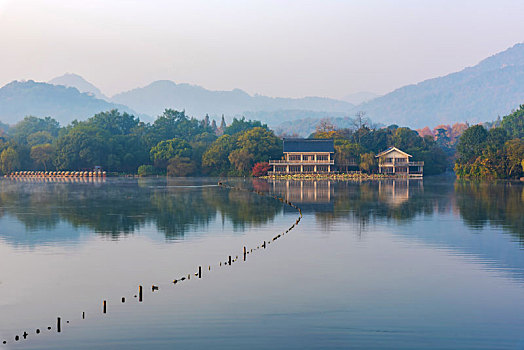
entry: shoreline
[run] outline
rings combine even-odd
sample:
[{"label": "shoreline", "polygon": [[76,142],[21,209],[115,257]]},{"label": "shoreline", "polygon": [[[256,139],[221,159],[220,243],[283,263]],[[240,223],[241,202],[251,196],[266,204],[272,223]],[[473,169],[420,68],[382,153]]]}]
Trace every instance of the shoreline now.
[{"label": "shoreline", "polygon": [[389,179],[422,179],[422,176],[398,176],[382,174],[369,174],[357,173],[351,174],[343,173],[341,174],[299,174],[277,175],[271,175],[261,176],[260,178],[264,179],[283,180],[366,180]]}]

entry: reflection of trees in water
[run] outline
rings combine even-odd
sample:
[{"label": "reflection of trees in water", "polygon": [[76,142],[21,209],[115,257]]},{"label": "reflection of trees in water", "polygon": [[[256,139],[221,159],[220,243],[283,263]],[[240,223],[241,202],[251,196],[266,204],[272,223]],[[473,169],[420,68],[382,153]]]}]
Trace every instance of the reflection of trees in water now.
[{"label": "reflection of trees in water", "polygon": [[[19,221],[23,222],[28,230],[45,229],[53,229],[60,221],[60,216],[51,208],[44,205],[48,196],[44,193],[37,191],[32,187],[26,187],[21,191],[17,191],[14,184],[3,181],[0,184],[0,218],[6,214],[10,214],[17,218]],[[31,206],[39,209],[36,211],[30,210]]]},{"label": "reflection of trees in water", "polygon": [[209,188],[168,188],[167,191],[157,189],[153,191],[146,197],[150,202],[151,207],[146,213],[148,220],[154,223],[159,231],[163,232],[168,239],[171,238],[182,237],[186,231],[195,226],[204,227],[208,225],[211,219],[216,216],[216,208],[208,205],[204,201],[203,192],[214,191]]},{"label": "reflection of trees in water", "polygon": [[[76,227],[86,227],[96,232],[114,238],[131,233],[148,224],[152,224],[169,239],[181,237],[189,230],[207,226],[218,214],[231,221],[235,229],[243,229],[248,225],[260,225],[271,221],[282,209],[282,203],[267,197],[258,196],[242,191],[226,190],[215,187],[190,188],[165,186],[166,181],[110,181],[100,184],[76,184],[50,183],[46,184],[18,183],[8,180],[0,180],[0,217],[9,214],[24,224],[28,231],[47,230],[49,235],[60,222],[65,221]],[[233,181],[231,185],[263,191],[276,192],[286,195],[305,210],[314,212],[319,223],[326,227],[345,219],[352,218],[361,230],[375,220],[393,220],[397,222],[408,222],[418,215],[423,214],[431,215],[435,212],[449,212],[452,208],[458,212],[468,226],[479,229],[487,225],[497,226],[514,234],[520,242],[524,242],[524,187],[520,184],[506,182],[498,183],[478,183],[463,181],[452,182],[447,179],[424,181],[423,186],[421,180],[396,180],[359,182],[333,181],[328,185],[319,181],[317,184],[296,182],[290,185],[284,181],[269,182],[254,179]]]},{"label": "reflection of trees in water", "polygon": [[49,235],[60,222],[65,221],[76,227],[86,227],[98,233],[118,239],[119,235],[132,233],[147,224],[152,224],[169,239],[181,237],[189,230],[207,226],[218,213],[230,220],[236,228],[244,228],[246,224],[261,224],[272,220],[282,209],[282,205],[274,201],[247,193],[232,191],[225,191],[217,187],[195,187],[191,188],[164,186],[165,182],[110,181],[97,185],[52,183],[43,185],[39,184],[17,183],[10,181],[0,181],[0,216],[9,214],[24,224],[28,231],[49,230]]},{"label": "reflection of trees in water", "polygon": [[407,222],[420,213],[431,214],[436,208],[449,207],[449,196],[431,196],[424,188],[420,180],[388,180],[390,181],[350,182],[335,182],[334,210],[329,213],[316,213],[319,221],[335,221],[341,218],[351,217],[358,220],[360,224],[364,226],[376,220],[394,220],[398,222]]},{"label": "reflection of trees in water", "polygon": [[271,198],[254,195],[252,193],[227,189],[221,189],[225,192],[226,200],[220,198],[214,193],[208,193],[204,195],[205,202],[211,207],[217,208],[221,213],[231,221],[235,229],[244,229],[246,224],[255,224],[257,225],[264,224],[272,220],[276,215],[282,211],[282,204]]},{"label": "reflection of trees in water", "polygon": [[518,239],[520,243],[524,243],[524,185],[510,182],[499,182],[495,183],[462,181],[455,182],[456,204],[465,223],[469,226],[475,228],[482,228],[487,225],[491,225],[503,228],[511,233]]},{"label": "reflection of trees in water", "polygon": [[516,236],[520,242],[524,242],[524,187],[520,184],[507,182],[495,183],[479,183],[464,181],[453,181],[436,179],[423,182],[414,182],[407,180],[374,181],[361,183],[351,182],[335,182],[335,196],[333,200],[333,209],[330,213],[320,211],[315,214],[319,222],[327,226],[343,218],[351,218],[357,220],[359,227],[364,228],[371,222],[378,220],[393,220],[399,223],[408,222],[418,215],[431,215],[435,212],[447,212],[453,210],[458,212],[467,226],[474,228],[481,228],[487,225],[500,227]]}]

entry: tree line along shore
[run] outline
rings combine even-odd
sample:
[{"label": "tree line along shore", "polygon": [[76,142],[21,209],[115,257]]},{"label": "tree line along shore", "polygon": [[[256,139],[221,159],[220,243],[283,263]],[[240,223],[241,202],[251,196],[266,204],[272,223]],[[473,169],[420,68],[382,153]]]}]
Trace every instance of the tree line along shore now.
[{"label": "tree line along shore", "polygon": [[[145,123],[135,116],[115,110],[99,113],[84,121],[75,121],[66,126],[61,126],[52,117],[40,118],[28,116],[18,123],[10,127],[0,123],[0,171],[3,176],[22,171],[45,173],[59,172],[82,175],[93,171],[95,166],[99,167],[109,175],[137,174],[141,176],[159,175],[178,176],[266,176],[269,168],[268,160],[282,158],[282,139],[267,126],[258,121],[234,118],[228,126],[223,119],[219,126],[206,115],[202,120],[187,116],[184,111],[166,110],[152,123]],[[435,134],[425,135],[409,128],[395,125],[375,129],[364,124],[354,128],[338,129],[328,122],[321,122],[310,138],[327,138],[335,140],[335,164],[356,164],[358,173],[351,173],[349,169],[339,169],[339,177],[366,176],[376,178],[377,164],[374,155],[392,146],[399,148],[412,155],[413,159],[425,162],[424,175],[434,175],[453,169],[459,178],[519,178],[524,176],[524,104],[516,111],[492,123],[464,128],[462,135],[451,135],[449,130],[439,128]]]}]

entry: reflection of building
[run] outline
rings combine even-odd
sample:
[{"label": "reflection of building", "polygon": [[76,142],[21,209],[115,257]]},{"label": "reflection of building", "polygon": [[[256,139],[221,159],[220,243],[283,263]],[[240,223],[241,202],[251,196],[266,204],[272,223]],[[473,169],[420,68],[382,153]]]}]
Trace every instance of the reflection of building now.
[{"label": "reflection of building", "polygon": [[379,181],[379,198],[384,201],[395,206],[401,204],[405,202],[415,193],[419,192],[423,190],[423,186],[422,179],[387,179]]},{"label": "reflection of building", "polygon": [[331,211],[333,205],[332,200],[334,197],[334,184],[330,181],[320,180],[322,181],[315,181],[281,180],[268,180],[272,189],[272,193],[278,193],[285,197],[286,200],[299,205],[301,209],[306,211],[313,208],[318,211]]},{"label": "reflection of building", "polygon": [[280,160],[270,160],[269,164],[273,167],[272,172],[276,174],[317,173],[329,173],[334,171],[334,142],[330,139],[283,139],[283,147],[284,159]]},{"label": "reflection of building", "polygon": [[386,150],[380,153],[375,157],[379,159],[379,172],[385,174],[403,176],[423,176],[423,170],[424,162],[420,161],[411,161],[408,159],[412,156],[400,150],[395,147],[391,147]]}]

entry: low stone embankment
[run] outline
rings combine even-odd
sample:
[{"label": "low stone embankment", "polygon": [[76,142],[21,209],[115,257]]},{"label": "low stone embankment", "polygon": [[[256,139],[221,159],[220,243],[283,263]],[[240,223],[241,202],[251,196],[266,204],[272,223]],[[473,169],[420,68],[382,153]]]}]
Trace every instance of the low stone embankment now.
[{"label": "low stone embankment", "polygon": [[106,177],[106,171],[54,171],[50,172],[44,171],[17,171],[9,174],[4,177],[19,178],[54,178],[77,177]]}]

